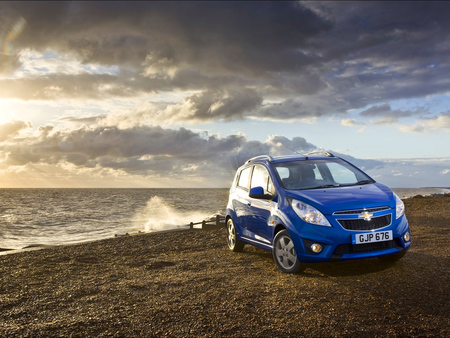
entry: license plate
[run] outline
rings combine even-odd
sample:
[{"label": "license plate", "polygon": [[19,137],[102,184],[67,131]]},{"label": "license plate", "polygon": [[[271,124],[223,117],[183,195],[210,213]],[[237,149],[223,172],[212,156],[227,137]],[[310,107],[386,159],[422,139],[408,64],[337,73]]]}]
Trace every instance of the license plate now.
[{"label": "license plate", "polygon": [[385,241],[389,241],[393,239],[392,230],[388,230],[390,231],[371,232],[367,233],[353,234],[352,237],[352,243],[355,244],[361,244],[379,242]]}]

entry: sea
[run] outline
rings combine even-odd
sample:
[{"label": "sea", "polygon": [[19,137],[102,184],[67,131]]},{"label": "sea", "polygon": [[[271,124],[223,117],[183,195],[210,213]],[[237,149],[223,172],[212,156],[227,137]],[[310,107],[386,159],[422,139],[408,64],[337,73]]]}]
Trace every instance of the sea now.
[{"label": "sea", "polygon": [[[228,198],[229,189],[35,189],[0,189],[0,254],[7,254],[10,250],[79,243],[104,239],[127,234],[189,229],[189,222],[200,222],[215,216],[224,214]],[[450,193],[450,188],[408,188],[404,189],[392,189],[402,198],[408,198],[417,195],[437,195]]]}]

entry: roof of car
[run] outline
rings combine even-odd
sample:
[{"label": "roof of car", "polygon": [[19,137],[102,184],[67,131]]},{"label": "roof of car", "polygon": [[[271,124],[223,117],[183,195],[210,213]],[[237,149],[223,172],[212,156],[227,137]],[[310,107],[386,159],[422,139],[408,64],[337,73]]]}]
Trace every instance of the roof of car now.
[{"label": "roof of car", "polygon": [[332,153],[323,151],[316,151],[318,152],[313,152],[305,154],[298,154],[278,156],[273,157],[268,155],[262,155],[254,157],[245,162],[247,163],[254,162],[263,162],[268,161],[272,163],[277,163],[289,161],[303,160],[307,160],[311,158],[318,159],[322,159],[337,158]]}]

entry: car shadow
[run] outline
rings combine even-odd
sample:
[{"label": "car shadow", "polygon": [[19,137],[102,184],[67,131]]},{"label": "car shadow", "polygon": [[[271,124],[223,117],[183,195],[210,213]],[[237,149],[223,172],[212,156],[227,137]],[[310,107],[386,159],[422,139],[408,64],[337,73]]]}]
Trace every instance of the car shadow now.
[{"label": "car shadow", "polygon": [[[368,258],[366,259],[331,262],[311,263],[302,263],[304,266],[304,270],[298,274],[303,277],[319,278],[353,276],[363,275],[383,271],[395,265],[404,265],[405,257],[396,262],[387,261],[383,261],[377,258]],[[267,262],[267,264],[274,265],[273,257],[271,252],[255,247],[248,245],[246,245],[243,252],[241,254],[250,257],[254,257]],[[410,252],[408,256],[412,256]]]},{"label": "car shadow", "polygon": [[[403,264],[403,259],[397,262],[383,261],[377,258],[367,258],[368,259],[332,262],[312,263],[302,263],[304,266],[304,270],[298,274],[304,277],[322,278],[346,276],[355,276],[379,272],[389,268],[397,264]],[[256,247],[246,246],[242,254],[255,257],[265,261],[269,264],[274,264],[272,253]]]},{"label": "car shadow", "polygon": [[[368,258],[370,259],[335,262],[313,263],[303,263],[305,266],[305,270],[300,273],[302,276],[307,277],[321,278],[332,277],[355,276],[379,272],[391,267],[396,264],[402,264],[399,262],[390,262],[382,261],[376,258]],[[316,273],[320,273],[320,276]]]}]

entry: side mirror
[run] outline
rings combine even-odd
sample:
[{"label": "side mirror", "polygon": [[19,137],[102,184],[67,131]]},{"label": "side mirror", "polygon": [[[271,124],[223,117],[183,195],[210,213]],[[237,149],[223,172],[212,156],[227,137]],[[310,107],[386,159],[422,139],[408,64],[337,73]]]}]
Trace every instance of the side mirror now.
[{"label": "side mirror", "polygon": [[249,197],[257,199],[265,199],[270,200],[274,198],[274,196],[270,194],[266,194],[265,195],[264,190],[262,187],[258,186],[258,187],[251,188],[249,192]]}]

